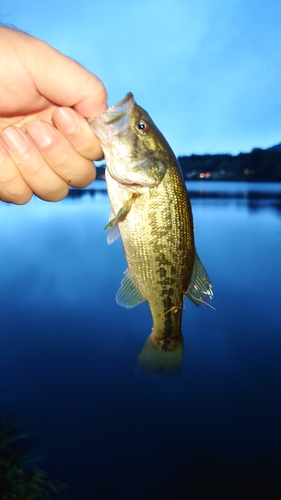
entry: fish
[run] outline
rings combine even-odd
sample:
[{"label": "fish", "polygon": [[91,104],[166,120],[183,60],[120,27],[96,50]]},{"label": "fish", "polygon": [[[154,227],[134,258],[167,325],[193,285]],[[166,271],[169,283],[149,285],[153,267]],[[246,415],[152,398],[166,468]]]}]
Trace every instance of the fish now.
[{"label": "fish", "polygon": [[165,138],[156,126],[147,112],[136,103],[133,95],[130,91],[121,101],[110,107],[99,116],[88,120],[93,131],[99,139],[106,163],[105,175],[111,210],[109,222],[105,228],[108,232],[107,240],[110,245],[121,235],[126,260],[128,265],[116,296],[117,304],[129,308],[146,301],[150,309],[153,325],[152,330],[137,359],[137,368],[150,374],[177,375],[181,373],[184,342],[181,327],[184,296],[187,296],[195,305],[209,304],[213,296],[213,288],[208,275],[200,260],[195,247],[192,208],[181,170],[175,155]]}]

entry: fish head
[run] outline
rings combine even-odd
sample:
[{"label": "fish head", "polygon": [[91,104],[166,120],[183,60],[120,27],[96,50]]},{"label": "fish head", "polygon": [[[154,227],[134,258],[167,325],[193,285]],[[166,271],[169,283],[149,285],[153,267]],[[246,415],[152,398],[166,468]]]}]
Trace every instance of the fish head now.
[{"label": "fish head", "polygon": [[132,187],[140,187],[149,188],[157,186],[161,181],[165,174],[169,161],[169,157],[173,153],[165,138],[158,129],[147,112],[136,103],[132,93],[128,93],[125,98],[115,105],[109,108],[98,117],[88,119],[89,123],[92,129],[99,139],[103,150],[106,162],[107,168],[110,174],[118,183]]}]

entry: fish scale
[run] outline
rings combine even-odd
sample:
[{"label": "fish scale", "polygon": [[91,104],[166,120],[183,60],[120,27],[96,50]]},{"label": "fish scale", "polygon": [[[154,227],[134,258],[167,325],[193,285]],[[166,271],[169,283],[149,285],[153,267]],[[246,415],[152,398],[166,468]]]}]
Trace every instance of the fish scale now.
[{"label": "fish scale", "polygon": [[[150,372],[162,373],[174,375],[180,373],[183,348],[183,339],[181,331],[181,322],[184,293],[197,305],[212,299],[212,288],[207,274],[196,253],[194,242],[192,209],[181,171],[174,153],[147,113],[135,103],[132,94],[128,94],[125,99],[105,112],[101,117],[90,122],[93,129],[100,139],[107,165],[106,172],[107,188],[112,210],[109,232],[118,229],[122,240],[128,268],[117,295],[117,302],[126,307],[132,307],[143,301],[147,301],[152,315],[153,328],[138,358],[138,365]],[[109,234],[109,242],[114,241]]]}]

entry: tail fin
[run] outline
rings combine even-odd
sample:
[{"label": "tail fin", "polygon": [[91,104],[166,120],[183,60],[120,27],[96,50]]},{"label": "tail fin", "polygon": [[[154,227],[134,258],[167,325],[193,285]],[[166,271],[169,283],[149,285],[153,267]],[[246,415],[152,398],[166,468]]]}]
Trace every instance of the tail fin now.
[{"label": "tail fin", "polygon": [[181,372],[183,349],[183,339],[181,335],[173,339],[168,339],[165,341],[161,341],[155,342],[151,334],[146,341],[141,352],[138,357],[136,363],[138,369],[149,374],[154,375],[158,374],[170,376],[178,376]]}]

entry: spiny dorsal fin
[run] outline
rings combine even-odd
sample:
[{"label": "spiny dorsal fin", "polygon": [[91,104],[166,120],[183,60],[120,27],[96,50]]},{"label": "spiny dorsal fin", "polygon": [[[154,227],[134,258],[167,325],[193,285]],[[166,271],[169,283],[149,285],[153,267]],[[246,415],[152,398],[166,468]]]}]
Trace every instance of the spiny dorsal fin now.
[{"label": "spiny dorsal fin", "polygon": [[198,306],[202,304],[205,304],[211,307],[209,303],[213,296],[213,291],[211,282],[205,269],[196,251],[195,253],[194,266],[190,283],[188,288],[185,294],[192,302]]},{"label": "spiny dorsal fin", "polygon": [[122,280],[121,285],[116,295],[116,302],[121,306],[127,308],[131,308],[144,301],[143,297],[138,290],[131,276],[129,269],[127,268],[124,274],[124,278]]}]

